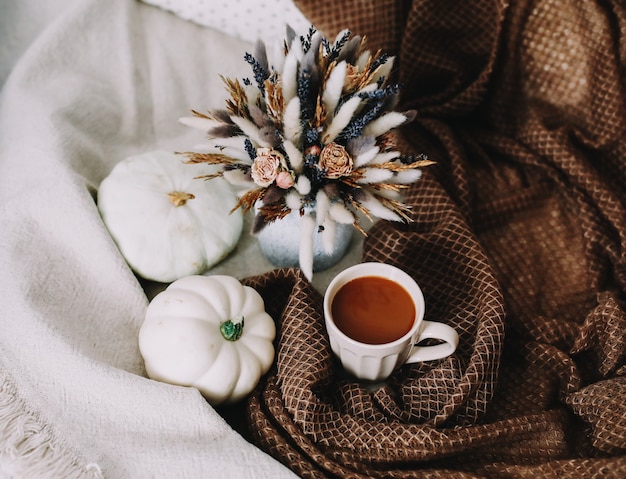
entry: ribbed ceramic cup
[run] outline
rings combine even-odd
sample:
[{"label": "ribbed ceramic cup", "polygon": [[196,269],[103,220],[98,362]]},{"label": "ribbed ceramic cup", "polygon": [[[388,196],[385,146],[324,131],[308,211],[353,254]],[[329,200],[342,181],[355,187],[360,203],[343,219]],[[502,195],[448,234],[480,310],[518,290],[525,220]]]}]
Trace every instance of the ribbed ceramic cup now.
[{"label": "ribbed ceramic cup", "polygon": [[[332,351],[337,355],[346,371],[363,380],[378,381],[384,380],[395,370],[404,364],[445,358],[454,352],[458,344],[458,334],[453,328],[443,323],[424,320],[425,306],[423,294],[419,286],[407,273],[396,267],[382,263],[362,263],[350,267],[342,271],[331,281],[324,295],[324,307],[325,323]],[[342,286],[354,279],[371,276],[380,277],[396,282],[410,294],[415,306],[415,317],[412,327],[405,335],[394,341],[382,344],[369,344],[360,342],[344,334],[334,322],[332,312],[332,303],[335,296]],[[441,340],[439,344],[427,346],[416,346],[421,341],[431,338]]]}]

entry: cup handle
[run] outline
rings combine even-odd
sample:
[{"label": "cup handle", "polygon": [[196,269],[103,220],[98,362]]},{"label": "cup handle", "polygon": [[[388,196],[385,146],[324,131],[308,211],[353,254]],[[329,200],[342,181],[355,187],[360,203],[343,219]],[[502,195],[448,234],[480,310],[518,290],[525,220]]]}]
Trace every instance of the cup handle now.
[{"label": "cup handle", "polygon": [[440,359],[449,356],[456,350],[459,340],[459,336],[455,329],[443,323],[423,320],[422,328],[417,342],[427,339],[437,339],[443,341],[443,343],[430,346],[414,346],[406,363],[412,363]]}]

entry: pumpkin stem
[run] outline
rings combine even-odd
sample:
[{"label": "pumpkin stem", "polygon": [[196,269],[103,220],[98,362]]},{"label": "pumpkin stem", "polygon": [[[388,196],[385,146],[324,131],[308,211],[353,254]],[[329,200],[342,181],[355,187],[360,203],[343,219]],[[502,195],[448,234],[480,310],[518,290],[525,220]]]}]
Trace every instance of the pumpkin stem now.
[{"label": "pumpkin stem", "polygon": [[177,207],[182,206],[189,200],[195,198],[194,194],[178,191],[174,191],[167,194],[171,202]]},{"label": "pumpkin stem", "polygon": [[220,331],[222,335],[226,340],[230,341],[234,341],[238,340],[241,336],[243,332],[244,322],[244,317],[240,315],[241,316],[237,316],[231,320],[230,319],[220,324]]}]

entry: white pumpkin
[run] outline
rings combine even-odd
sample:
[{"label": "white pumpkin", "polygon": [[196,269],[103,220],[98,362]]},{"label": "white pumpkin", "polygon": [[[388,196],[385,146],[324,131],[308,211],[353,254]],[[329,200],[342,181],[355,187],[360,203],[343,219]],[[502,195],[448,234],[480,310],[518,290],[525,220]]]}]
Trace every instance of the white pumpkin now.
[{"label": "white pumpkin", "polygon": [[170,285],[150,302],[139,335],[139,345],[148,376],[153,379],[171,384],[196,387],[212,405],[236,402],[249,394],[272,365],[275,353],[273,343],[276,332],[274,321],[265,311],[263,299],[255,289],[241,284],[236,278],[222,275],[204,276],[195,275],[179,279]]},{"label": "white pumpkin", "polygon": [[104,222],[127,262],[137,274],[147,279],[162,282],[170,282],[185,276],[202,273],[225,258],[235,247],[242,233],[243,217],[240,211],[230,212],[236,202],[236,198],[231,186],[220,177],[207,182],[196,177],[215,173],[215,167],[204,164],[185,164],[182,156],[166,151],[155,151],[126,158],[117,164],[101,184],[98,193],[98,207]]}]

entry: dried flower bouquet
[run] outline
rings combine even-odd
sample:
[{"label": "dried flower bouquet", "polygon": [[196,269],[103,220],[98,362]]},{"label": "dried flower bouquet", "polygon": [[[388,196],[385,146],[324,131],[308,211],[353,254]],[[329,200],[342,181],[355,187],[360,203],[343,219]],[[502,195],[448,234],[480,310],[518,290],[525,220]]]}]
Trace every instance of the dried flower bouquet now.
[{"label": "dried flower bouquet", "polygon": [[202,113],[193,110],[193,116],[181,118],[181,122],[206,131],[209,142],[200,151],[184,153],[189,163],[205,163],[223,165],[219,172],[206,178],[221,176],[243,191],[233,210],[241,207],[245,212],[256,207],[253,233],[295,210],[302,215],[301,232],[300,267],[309,279],[312,275],[313,234],[321,234],[325,251],[332,252],[336,223],[351,224],[365,235],[358,219],[359,212],[370,220],[374,217],[396,221],[410,221],[408,208],[401,200],[401,190],[420,178],[421,168],[432,163],[423,155],[409,155],[396,151],[393,129],[413,120],[415,111],[395,112],[399,94],[399,84],[388,83],[394,58],[380,52],[373,54],[366,49],[364,39],[343,30],[332,43],[311,27],[307,35],[298,36],[289,28],[282,53],[270,64],[265,43],[257,42],[254,55],[246,54],[244,59],[252,66],[253,80],[223,79],[230,96],[224,109]]}]

